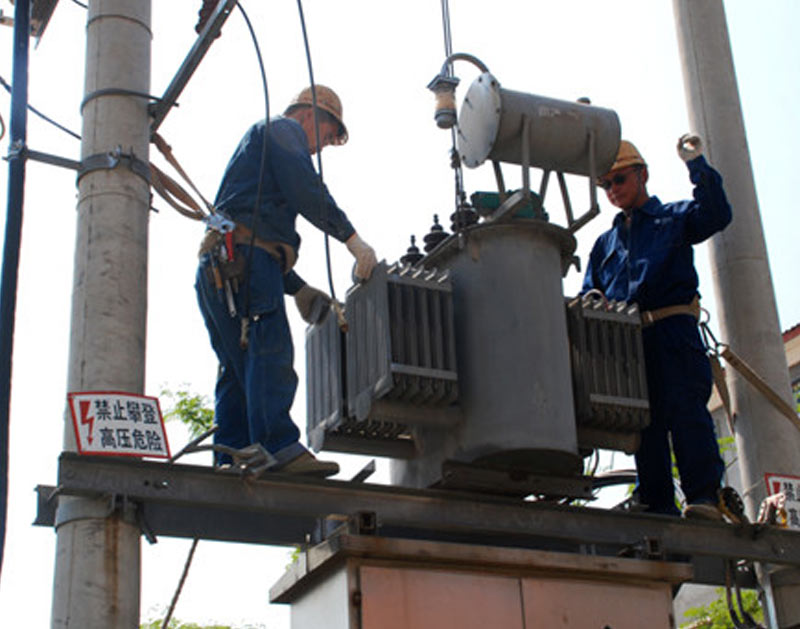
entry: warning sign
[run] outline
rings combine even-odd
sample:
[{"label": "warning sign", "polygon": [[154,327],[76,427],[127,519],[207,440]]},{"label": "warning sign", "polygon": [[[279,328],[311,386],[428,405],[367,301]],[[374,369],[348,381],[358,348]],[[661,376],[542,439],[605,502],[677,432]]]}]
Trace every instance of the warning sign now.
[{"label": "warning sign", "polygon": [[800,530],[800,477],[768,473],[764,475],[767,485],[767,494],[771,495],[783,493],[786,499],[785,503],[787,527],[791,529]]},{"label": "warning sign", "polygon": [[170,457],[164,426],[157,398],[121,392],[82,392],[68,394],[68,401],[71,412],[79,453],[86,454],[164,458]]}]

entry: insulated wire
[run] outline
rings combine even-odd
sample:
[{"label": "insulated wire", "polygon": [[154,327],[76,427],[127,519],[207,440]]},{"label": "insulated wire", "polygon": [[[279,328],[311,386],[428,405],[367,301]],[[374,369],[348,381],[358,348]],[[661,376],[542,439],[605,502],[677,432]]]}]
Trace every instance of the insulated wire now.
[{"label": "insulated wire", "polygon": [[[302,0],[297,0],[298,9],[303,37],[312,95],[312,104],[314,115],[315,138],[317,149],[317,163],[319,178],[319,189],[320,203],[324,211],[327,212],[327,204],[324,197],[324,185],[320,142],[319,121],[317,114],[316,97],[316,90],[313,73],[313,65],[311,59],[309,43],[302,4]],[[330,295],[332,300],[336,301],[336,296],[332,276],[329,236],[327,232],[323,232],[326,261],[326,265]]]},{"label": "insulated wire", "polygon": [[[459,210],[461,202],[463,198],[463,173],[459,157],[458,156],[456,142],[457,138],[456,134],[457,124],[451,127],[452,152],[455,181],[455,212]],[[450,16],[448,0],[441,0],[443,33],[444,37],[445,58],[449,58],[453,54],[452,45],[452,34],[450,24]],[[448,65],[448,76],[453,76],[453,66],[451,61]]]},{"label": "insulated wire", "polygon": [[[36,109],[33,105],[28,104],[27,109],[49,123],[79,140],[82,139],[80,135],[63,126]],[[1,75],[0,77],[0,84],[11,94],[11,87]]]},{"label": "insulated wire", "polygon": [[251,22],[241,3],[237,1],[237,6],[241,12],[250,33],[254,46],[259,66],[264,94],[265,106],[265,121],[256,197],[253,209],[253,216],[251,225],[252,237],[248,253],[245,287],[245,308],[244,319],[249,318],[250,298],[250,270],[252,267],[253,245],[256,235],[258,212],[262,194],[263,177],[266,166],[266,160],[268,149],[268,142],[270,127],[270,113],[268,85],[262,56],[256,35]]}]

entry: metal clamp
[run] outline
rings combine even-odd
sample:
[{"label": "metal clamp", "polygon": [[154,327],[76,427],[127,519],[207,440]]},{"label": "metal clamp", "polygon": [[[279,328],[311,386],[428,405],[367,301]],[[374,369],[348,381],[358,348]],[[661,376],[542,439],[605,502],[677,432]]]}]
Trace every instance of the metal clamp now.
[{"label": "metal clamp", "polygon": [[99,170],[108,170],[115,169],[122,162],[135,174],[142,178],[150,185],[151,181],[149,164],[135,156],[132,149],[130,153],[123,153],[119,145],[116,149],[103,153],[94,154],[87,157],[81,161],[76,181],[79,182],[82,177],[87,174]]}]

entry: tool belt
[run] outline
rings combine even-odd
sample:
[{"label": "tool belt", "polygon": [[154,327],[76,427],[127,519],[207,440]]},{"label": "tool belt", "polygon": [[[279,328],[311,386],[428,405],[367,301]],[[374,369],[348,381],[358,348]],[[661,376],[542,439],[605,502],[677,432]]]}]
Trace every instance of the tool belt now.
[{"label": "tool belt", "polygon": [[[233,242],[234,246],[239,244],[252,245],[264,250],[279,263],[284,274],[293,268],[297,258],[295,251],[292,247],[284,243],[275,241],[267,241],[257,237],[254,238],[252,230],[245,226],[237,223],[233,233]],[[198,257],[212,252],[217,249],[224,239],[224,235],[214,230],[207,230],[199,248]],[[239,256],[235,256],[232,264],[236,264],[237,260],[241,260],[241,270],[242,276],[244,271],[244,260]]]},{"label": "tool belt", "polygon": [[669,306],[654,310],[648,311],[641,312],[642,327],[647,327],[662,319],[677,315],[689,315],[699,320],[700,312],[699,298],[696,294],[692,301],[688,304],[677,305]]}]

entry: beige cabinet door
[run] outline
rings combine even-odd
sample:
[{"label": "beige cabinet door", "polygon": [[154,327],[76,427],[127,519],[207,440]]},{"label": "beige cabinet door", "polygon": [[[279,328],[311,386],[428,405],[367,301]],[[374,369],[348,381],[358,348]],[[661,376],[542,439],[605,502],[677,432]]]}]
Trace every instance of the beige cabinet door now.
[{"label": "beige cabinet door", "polygon": [[361,629],[523,629],[520,583],[518,578],[432,570],[400,569],[363,565],[360,569],[361,611]]}]

